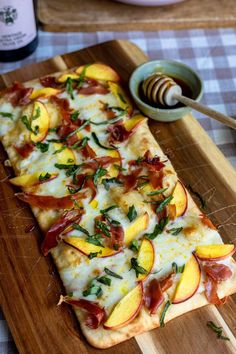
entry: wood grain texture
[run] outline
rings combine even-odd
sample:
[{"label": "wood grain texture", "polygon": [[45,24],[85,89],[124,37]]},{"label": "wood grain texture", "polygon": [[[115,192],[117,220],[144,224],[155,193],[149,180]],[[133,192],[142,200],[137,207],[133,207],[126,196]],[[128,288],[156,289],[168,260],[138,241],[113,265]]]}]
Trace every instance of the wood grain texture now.
[{"label": "wood grain texture", "polygon": [[[0,299],[3,310],[20,353],[48,353],[52,354],[91,353],[100,353],[105,352],[90,347],[84,339],[74,315],[68,306],[56,307],[60,293],[63,293],[63,287],[52,261],[51,257],[42,257],[39,248],[42,237],[30,209],[14,197],[15,189],[7,183],[7,177],[13,175],[12,170],[3,166],[6,155],[1,146],[0,153],[1,164],[0,168],[0,257],[1,261],[0,276]],[[207,200],[206,212],[214,223],[218,226],[223,238],[227,242],[235,242],[236,188],[236,173],[191,114],[180,120],[169,124],[150,122],[151,130],[165,152],[170,158],[180,177],[187,187],[188,183]],[[138,353],[153,354],[187,354],[191,352],[197,354],[236,353],[235,329],[236,295],[229,299],[227,304],[218,308],[210,306],[189,313],[172,321],[163,329],[158,329],[136,337],[111,349],[105,350],[106,353],[133,354]],[[92,61],[102,61],[115,68],[127,84],[130,74],[137,65],[148,60],[138,47],[126,41],[112,41],[59,57],[0,76],[0,84],[10,85],[14,80],[29,80],[39,76]],[[216,340],[216,335],[205,325],[208,320],[212,320],[224,327],[225,333],[233,339],[229,342]],[[32,224],[37,226],[31,233],[25,233],[25,227]]]},{"label": "wood grain texture", "polygon": [[38,0],[38,16],[44,30],[49,31],[94,31],[117,30],[121,31],[134,30],[146,30],[169,29],[200,28],[231,27],[236,26],[236,13],[235,0],[210,0],[206,1],[190,0],[178,4],[159,7],[141,7],[124,4],[109,0],[91,0],[87,1],[81,0],[69,0],[65,1],[51,0]]}]

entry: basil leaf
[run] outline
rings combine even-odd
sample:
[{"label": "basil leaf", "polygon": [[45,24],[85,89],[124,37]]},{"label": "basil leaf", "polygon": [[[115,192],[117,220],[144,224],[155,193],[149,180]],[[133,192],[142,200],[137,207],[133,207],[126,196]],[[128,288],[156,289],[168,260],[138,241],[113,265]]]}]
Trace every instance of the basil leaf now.
[{"label": "basil leaf", "polygon": [[126,104],[127,102],[124,97],[121,93],[118,93],[118,95],[121,101]]},{"label": "basil leaf", "polygon": [[57,128],[50,128],[49,127],[48,132],[57,132]]},{"label": "basil leaf", "polygon": [[89,119],[85,121],[81,126],[77,128],[66,136],[65,140],[66,140],[70,137],[74,135],[76,133],[82,130],[88,125],[90,124],[90,120]]},{"label": "basil leaf", "polygon": [[90,123],[96,126],[103,125],[112,124],[118,122],[120,120],[121,120],[120,114],[119,116],[115,117],[114,118],[99,122],[90,121],[92,122]]},{"label": "basil leaf", "polygon": [[100,276],[102,277],[97,278],[97,281],[105,285],[110,286],[111,284],[111,279],[105,276]]},{"label": "basil leaf", "polygon": [[118,279],[123,279],[123,277],[114,272],[109,269],[105,267],[104,270],[107,275],[114,277]]},{"label": "basil leaf", "polygon": [[49,148],[49,144],[47,143],[37,142],[36,144],[36,148],[38,148],[42,153],[47,152]]},{"label": "basil leaf", "polygon": [[71,99],[74,99],[73,90],[73,79],[72,81],[71,77],[68,77],[66,81],[66,90],[69,95],[70,95]]},{"label": "basil leaf", "polygon": [[91,252],[88,256],[88,257],[90,260],[97,257],[99,253],[100,254],[103,252],[101,251],[98,252]]},{"label": "basil leaf", "polygon": [[47,172],[46,174],[40,174],[39,179],[40,182],[46,181],[46,180],[50,179],[51,175],[51,174]]},{"label": "basil leaf", "polygon": [[87,137],[85,137],[83,138],[74,144],[75,145],[70,146],[71,149],[81,150],[82,149],[85,147],[90,139]]},{"label": "basil leaf", "polygon": [[32,120],[35,120],[39,118],[40,116],[41,111],[40,107],[37,107],[36,110],[35,115],[32,116]]},{"label": "basil leaf", "polygon": [[62,146],[61,148],[53,152],[53,155],[59,153],[63,151],[67,148],[66,146]]},{"label": "basil leaf", "polygon": [[91,132],[93,133],[91,134],[93,138],[95,143],[100,147],[106,150],[117,150],[117,148],[115,147],[108,147],[101,144],[95,132]]},{"label": "basil leaf", "polygon": [[103,184],[105,189],[108,191],[110,189],[110,185],[108,184],[113,183],[122,184],[122,182],[120,181],[115,177],[111,178],[107,178],[102,180],[102,184]]},{"label": "basil leaf", "polygon": [[79,186],[77,189],[75,186],[67,186],[67,188],[70,194],[75,194],[80,190]]},{"label": "basil leaf", "polygon": [[140,165],[140,164],[143,160],[143,156],[142,158],[141,156],[136,159],[136,164],[139,165]]},{"label": "basil leaf", "polygon": [[164,207],[168,205],[173,198],[173,197],[171,194],[170,196],[163,200],[159,205],[156,210],[156,213],[160,213],[164,208]]},{"label": "basil leaf", "polygon": [[169,229],[169,231],[172,235],[177,236],[183,229],[183,227],[178,227],[180,228],[175,228]]},{"label": "basil leaf", "polygon": [[137,215],[137,212],[133,204],[130,208],[129,206],[129,210],[127,216],[130,222],[131,222],[136,219]]},{"label": "basil leaf", "polygon": [[133,269],[134,269],[135,273],[136,273],[136,277],[138,277],[140,273],[141,274],[147,274],[147,270],[139,265],[137,259],[138,258],[131,258],[131,266],[130,270]]},{"label": "basil leaf", "polygon": [[4,112],[0,112],[0,116],[1,116],[5,118],[9,118],[9,119],[13,120],[13,114],[12,113]]},{"label": "basil leaf", "polygon": [[82,71],[78,80],[78,84],[77,87],[79,90],[82,86],[84,82],[84,79],[86,75],[86,72],[87,68],[92,64],[89,64],[85,65]]},{"label": "basil leaf", "polygon": [[102,294],[102,289],[101,287],[97,285],[92,282],[88,289],[84,290],[83,292],[83,296],[86,297],[90,295],[97,295],[95,296],[100,297]]},{"label": "basil leaf", "polygon": [[172,265],[172,267],[174,271],[176,274],[179,273],[183,273],[185,266],[185,264],[181,265],[183,266],[178,266],[176,262],[173,262]]},{"label": "basil leaf", "polygon": [[217,335],[217,338],[224,340],[226,340],[230,341],[231,340],[227,337],[223,335],[222,336],[223,330],[223,328],[218,326],[212,321],[208,321],[207,324],[207,326],[213,330]]},{"label": "basil leaf", "polygon": [[77,111],[79,110],[75,111],[71,114],[70,119],[74,122],[78,119],[79,115],[79,111]]},{"label": "basil leaf", "polygon": [[74,224],[72,225],[73,229],[77,230],[83,233],[88,236],[90,236],[88,231],[84,228],[78,224]]},{"label": "basil leaf", "polygon": [[162,233],[165,227],[168,223],[169,222],[169,218],[168,217],[165,217],[161,218],[158,224],[156,224],[154,229],[152,233],[148,233],[144,234],[144,238],[145,236],[146,238],[151,240],[155,239],[158,235]]},{"label": "basil leaf", "polygon": [[168,188],[161,188],[163,189],[159,189],[159,190],[148,193],[147,195],[150,196],[161,194],[165,192]]},{"label": "basil leaf", "polygon": [[130,243],[129,248],[130,249],[133,251],[134,251],[138,252],[140,247],[138,241],[139,240],[134,239],[136,240],[134,240]]},{"label": "basil leaf", "polygon": [[95,224],[96,228],[100,230],[104,235],[110,238],[111,237],[110,233],[110,229],[109,225],[108,225],[105,223],[99,220],[95,220]]},{"label": "basil leaf", "polygon": [[90,235],[86,238],[86,242],[93,244],[97,246],[104,247],[104,246],[101,241],[102,237],[102,235],[100,234],[93,234],[95,235]]},{"label": "basil leaf", "polygon": [[21,118],[21,120],[22,122],[29,131],[33,132],[32,128],[31,127],[30,121],[29,121],[27,116],[25,115],[24,114]]},{"label": "basil leaf", "polygon": [[164,319],[167,311],[171,304],[172,303],[168,300],[166,303],[164,308],[161,314],[160,319],[160,327],[164,327],[165,326]]},{"label": "basil leaf", "polygon": [[101,210],[100,211],[101,214],[105,214],[110,211],[114,209],[115,209],[120,207],[117,205],[113,205],[105,209]]},{"label": "basil leaf", "polygon": [[99,178],[100,178],[107,174],[107,170],[101,167],[99,167],[96,171],[94,175],[93,176],[93,181],[95,186],[97,186]]}]

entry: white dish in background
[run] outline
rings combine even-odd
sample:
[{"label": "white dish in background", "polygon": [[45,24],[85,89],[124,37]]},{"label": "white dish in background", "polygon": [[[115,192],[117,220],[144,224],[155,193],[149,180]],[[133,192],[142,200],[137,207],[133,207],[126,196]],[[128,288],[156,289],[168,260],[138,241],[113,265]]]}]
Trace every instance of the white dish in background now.
[{"label": "white dish in background", "polygon": [[121,2],[126,4],[142,6],[161,6],[166,5],[173,4],[185,1],[186,0],[114,0],[120,2]]}]

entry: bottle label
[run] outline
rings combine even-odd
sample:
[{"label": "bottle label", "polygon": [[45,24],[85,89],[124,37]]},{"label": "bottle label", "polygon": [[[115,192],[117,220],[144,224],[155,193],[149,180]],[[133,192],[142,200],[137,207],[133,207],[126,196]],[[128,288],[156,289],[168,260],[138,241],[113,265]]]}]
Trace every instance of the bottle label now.
[{"label": "bottle label", "polygon": [[36,36],[37,32],[34,11],[33,4],[33,0],[0,0],[0,50],[5,50],[3,51],[18,49],[23,47],[30,43]]}]

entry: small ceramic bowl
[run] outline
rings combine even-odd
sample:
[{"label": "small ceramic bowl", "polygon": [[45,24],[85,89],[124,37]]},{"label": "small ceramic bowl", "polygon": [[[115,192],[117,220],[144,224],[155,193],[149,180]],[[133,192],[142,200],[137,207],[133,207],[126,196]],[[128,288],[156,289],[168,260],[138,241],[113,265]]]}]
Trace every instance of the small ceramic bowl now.
[{"label": "small ceramic bowl", "polygon": [[147,116],[155,120],[165,122],[171,122],[181,118],[190,112],[192,108],[183,106],[178,108],[157,108],[145,102],[140,96],[140,86],[143,81],[144,80],[153,73],[158,72],[172,77],[178,79],[183,82],[189,87],[192,93],[192,97],[191,98],[198,102],[202,96],[202,82],[199,76],[188,66],[177,61],[167,60],[156,60],[147,62],[139,66],[132,74],[129,81],[129,85],[130,91],[139,109]]}]

